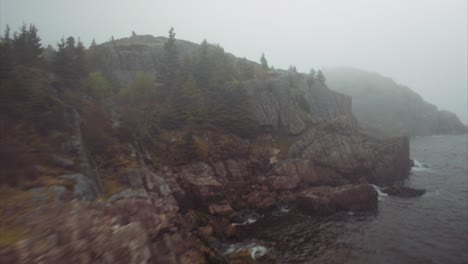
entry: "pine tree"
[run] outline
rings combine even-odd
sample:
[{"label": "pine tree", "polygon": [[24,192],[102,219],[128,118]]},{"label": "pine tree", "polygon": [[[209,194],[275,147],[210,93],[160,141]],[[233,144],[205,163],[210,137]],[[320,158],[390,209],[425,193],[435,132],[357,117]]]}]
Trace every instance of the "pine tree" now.
[{"label": "pine tree", "polygon": [[265,55],[263,52],[262,55],[260,59],[261,64],[264,70],[268,70],[269,69],[267,59],[266,61]]},{"label": "pine tree", "polygon": [[320,69],[317,74],[317,75],[316,79],[321,82],[324,83],[325,83],[326,79],[322,71]]}]

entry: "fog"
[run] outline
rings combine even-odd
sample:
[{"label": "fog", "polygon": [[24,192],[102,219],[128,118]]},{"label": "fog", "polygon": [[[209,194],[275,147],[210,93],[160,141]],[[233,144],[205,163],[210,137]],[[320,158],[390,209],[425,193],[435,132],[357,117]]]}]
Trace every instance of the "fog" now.
[{"label": "fog", "polygon": [[109,40],[112,35],[116,38],[129,36],[133,30],[138,34],[166,35],[169,28],[174,26],[178,38],[200,43],[205,37],[208,41],[221,44],[228,52],[257,61],[264,52],[270,64],[278,68],[286,68],[292,64],[302,71],[309,71],[310,67],[318,68],[338,66],[351,66],[377,72],[409,87],[440,108],[453,111],[467,124],[468,55],[467,50],[468,14],[467,0],[393,0],[315,1],[297,0],[285,1],[265,0],[249,1],[245,0],[231,1],[208,0],[192,1],[175,0],[171,1],[149,0],[124,1],[120,0],[80,1],[46,0],[39,1],[23,0],[1,0],[1,28],[8,24],[15,30],[24,22],[37,24],[44,44],[54,44],[62,37],[73,35],[79,37],[88,45],[94,37],[98,43]]}]

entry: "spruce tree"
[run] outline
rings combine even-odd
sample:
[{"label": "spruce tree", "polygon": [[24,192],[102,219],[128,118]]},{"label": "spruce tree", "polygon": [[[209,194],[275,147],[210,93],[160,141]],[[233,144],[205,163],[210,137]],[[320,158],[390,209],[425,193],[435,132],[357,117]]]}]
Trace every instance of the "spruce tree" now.
[{"label": "spruce tree", "polygon": [[89,48],[92,49],[96,48],[97,46],[96,39],[95,41],[94,37]]},{"label": "spruce tree", "polygon": [[167,96],[175,84],[175,80],[178,63],[176,44],[174,43],[176,42],[174,28],[172,27],[169,31],[169,36],[168,40],[164,44],[164,56],[162,62],[161,68],[160,77],[165,87],[162,92],[162,96]]},{"label": "spruce tree", "polygon": [[261,64],[264,70],[268,70],[269,68],[268,63],[265,57],[265,55],[263,52],[262,55],[260,59]]},{"label": "spruce tree", "polygon": [[87,71],[85,53],[85,47],[81,41],[76,42],[74,38],[71,36],[65,40],[62,38],[60,43],[57,44],[58,49],[57,53],[55,57],[53,69],[63,80],[68,81],[75,81],[80,79],[86,76]]},{"label": "spruce tree", "polygon": [[20,64],[29,64],[34,63],[38,61],[42,53],[41,40],[38,35],[38,30],[35,26],[31,24],[28,28],[24,23],[21,28],[19,33],[15,32],[13,40],[14,53],[16,62]]},{"label": "spruce tree", "polygon": [[325,83],[326,79],[322,71],[320,69],[317,74],[317,75],[316,79],[321,82],[324,83]]},{"label": "spruce tree", "polygon": [[316,76],[316,71],[312,68],[311,67],[309,75],[313,78],[317,77]]},{"label": "spruce tree", "polygon": [[4,79],[10,77],[13,67],[13,58],[12,53],[13,49],[12,44],[12,40],[10,34],[10,28],[7,24],[4,35],[0,40],[0,79]]},{"label": "spruce tree", "polygon": [[199,51],[198,55],[196,59],[196,64],[194,70],[195,78],[201,89],[210,89],[211,85],[212,64],[210,60],[209,55],[208,48],[209,50],[209,45],[206,39],[204,39],[201,43],[199,47]]}]

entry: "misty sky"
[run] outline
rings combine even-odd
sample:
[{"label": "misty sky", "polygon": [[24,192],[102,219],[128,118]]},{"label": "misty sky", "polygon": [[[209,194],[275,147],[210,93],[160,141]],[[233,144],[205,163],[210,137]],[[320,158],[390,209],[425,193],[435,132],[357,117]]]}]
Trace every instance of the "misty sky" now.
[{"label": "misty sky", "polygon": [[109,40],[112,35],[116,38],[130,36],[132,29],[138,34],[166,35],[170,26],[174,26],[178,38],[200,43],[205,37],[208,41],[221,44],[228,52],[257,61],[264,51],[270,64],[278,68],[286,68],[292,64],[302,71],[309,71],[310,67],[318,68],[338,66],[351,66],[380,73],[408,86],[439,107],[455,112],[467,124],[468,48],[468,8],[466,0],[293,0],[286,1],[266,0],[238,0],[234,1],[210,0],[135,0],[131,1],[115,0],[85,0],[75,1],[53,0],[1,0],[1,28],[8,24],[16,30],[23,22],[36,24],[45,43],[55,43],[62,37],[73,35],[82,39],[87,45],[95,37],[98,43]]}]

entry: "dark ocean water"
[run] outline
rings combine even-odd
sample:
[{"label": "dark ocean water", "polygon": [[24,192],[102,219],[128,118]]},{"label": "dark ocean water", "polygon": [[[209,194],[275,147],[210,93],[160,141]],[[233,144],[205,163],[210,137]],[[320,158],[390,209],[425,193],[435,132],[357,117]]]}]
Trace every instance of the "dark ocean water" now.
[{"label": "dark ocean water", "polygon": [[327,218],[308,217],[293,211],[279,211],[259,219],[256,223],[244,227],[245,239],[250,243],[254,242],[267,248],[270,255],[274,257],[278,263],[468,263],[468,135],[448,135],[446,136],[418,137],[410,141],[412,158],[420,163],[428,164],[428,168],[413,168],[409,179],[405,181],[405,185],[428,190],[423,196],[415,198],[402,198],[379,195],[379,212],[366,214],[348,213],[337,214]]}]

